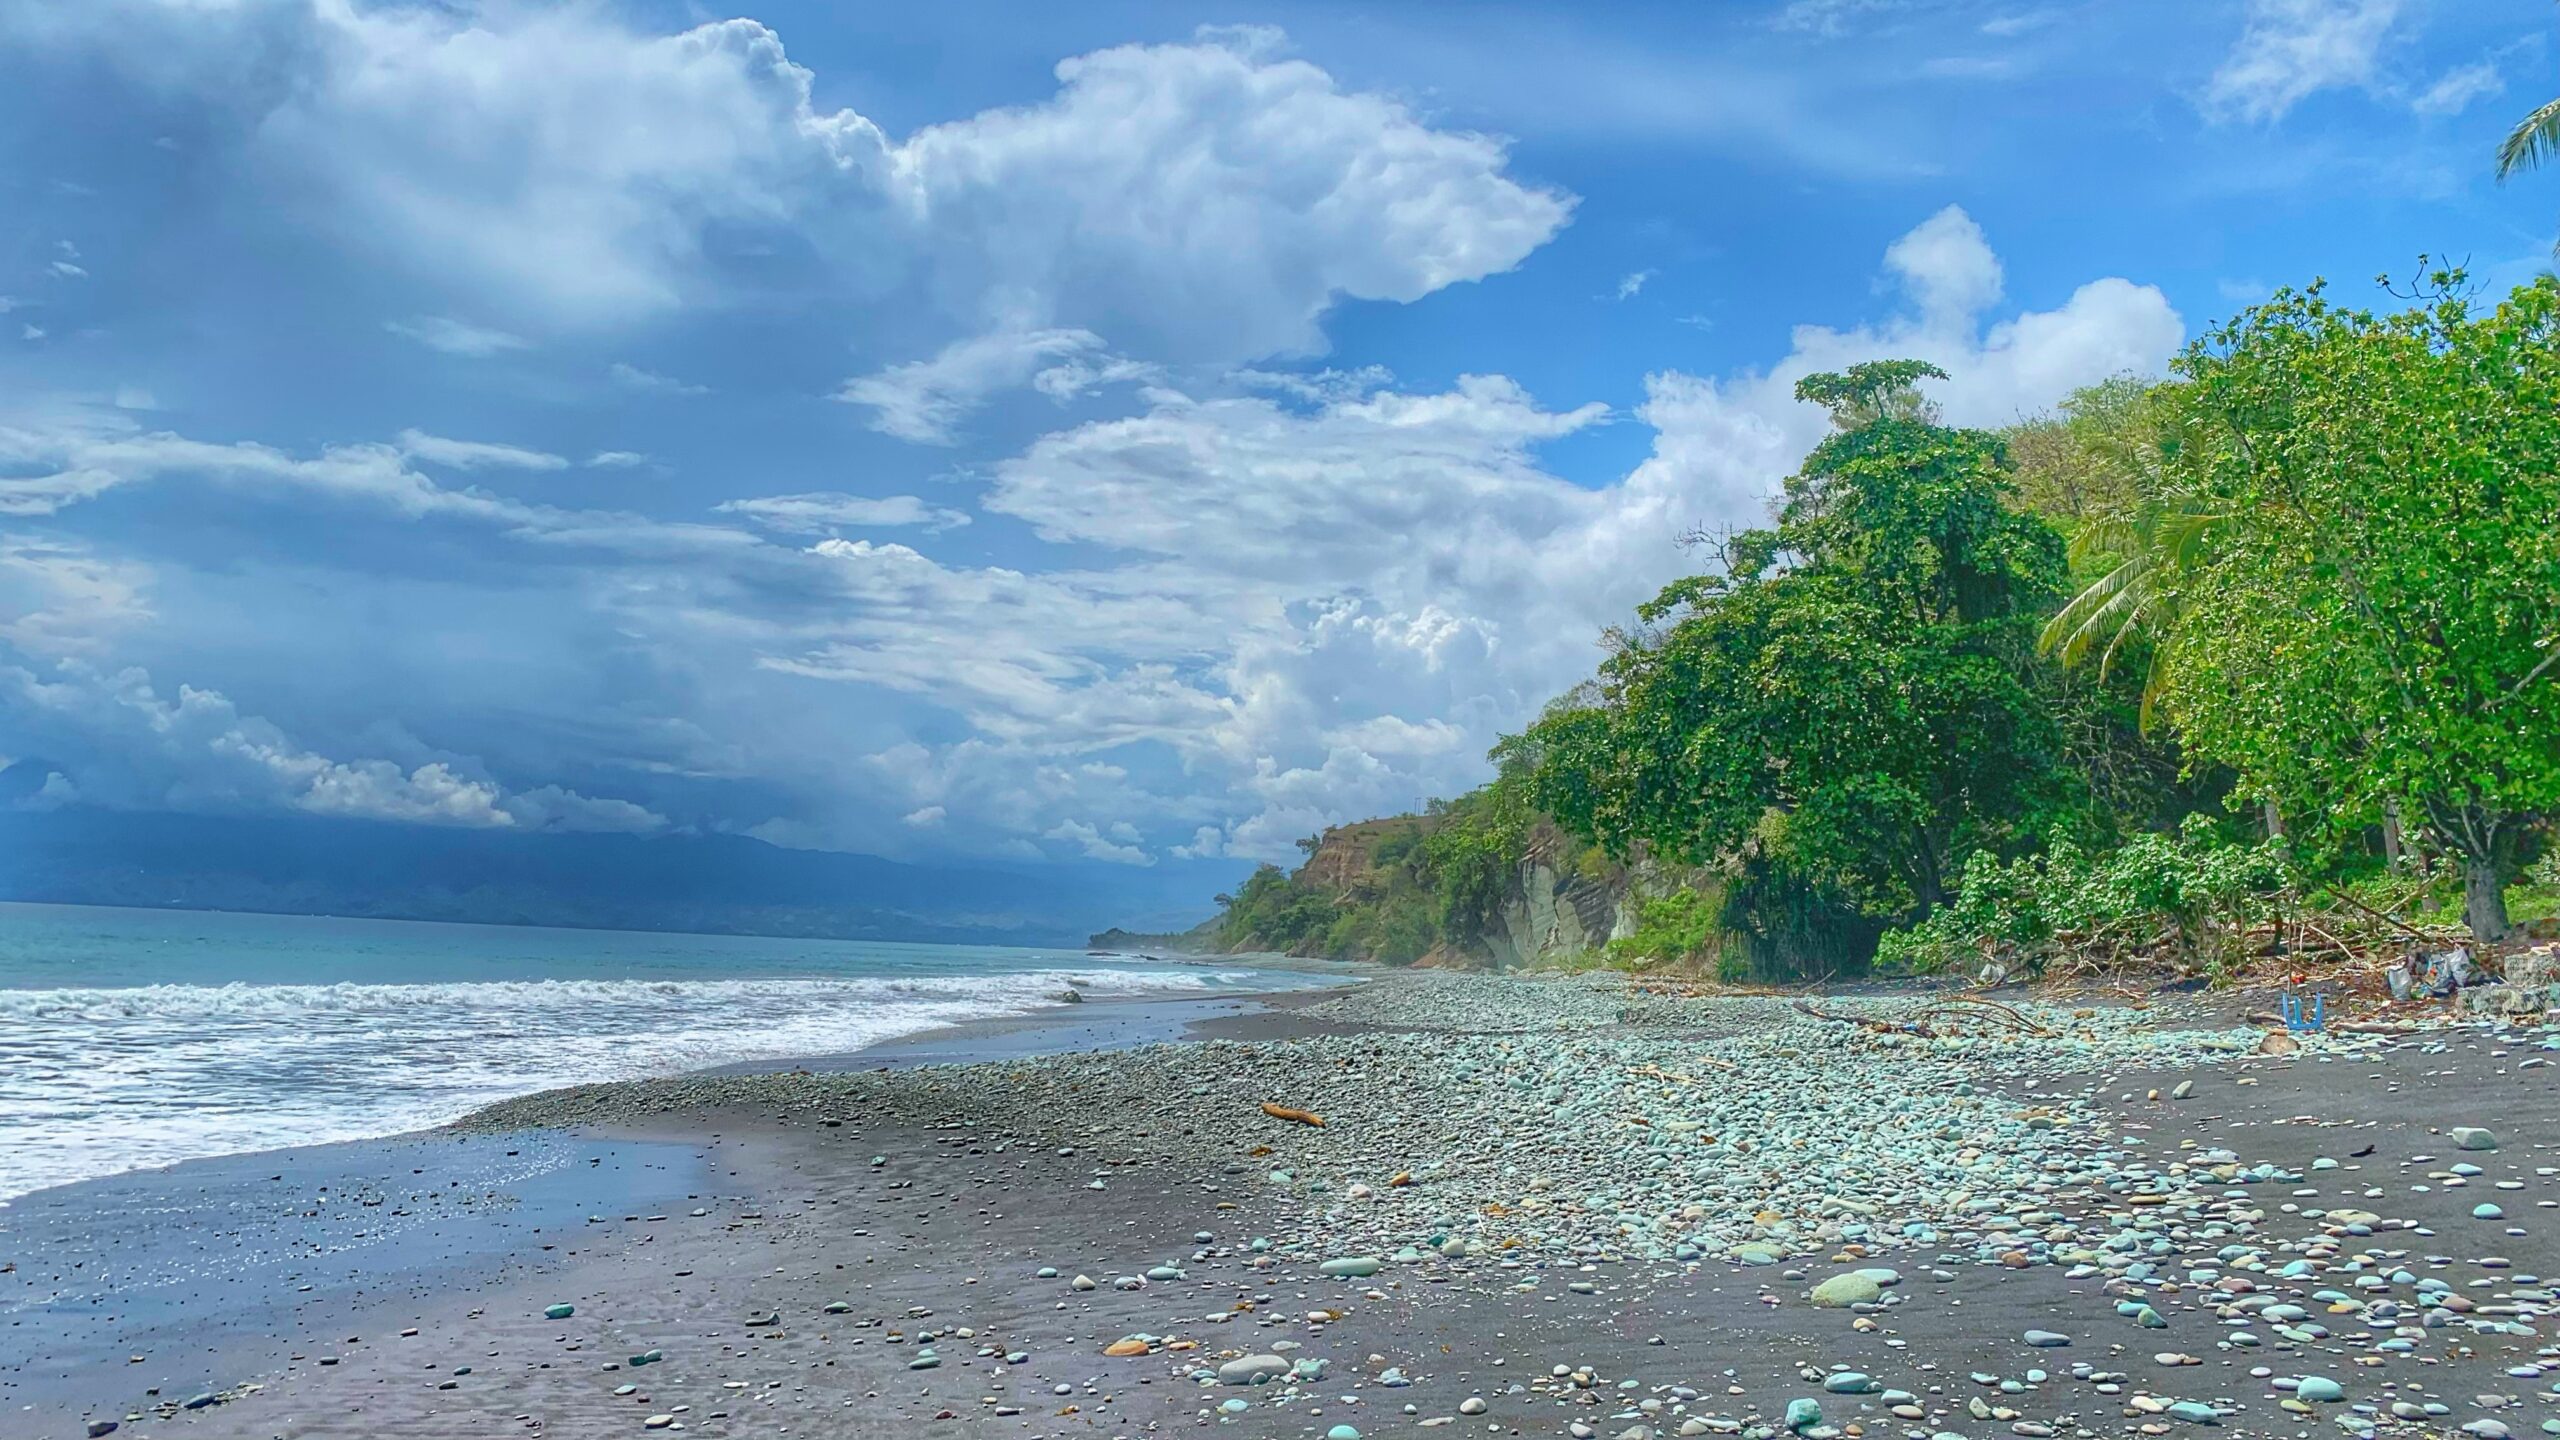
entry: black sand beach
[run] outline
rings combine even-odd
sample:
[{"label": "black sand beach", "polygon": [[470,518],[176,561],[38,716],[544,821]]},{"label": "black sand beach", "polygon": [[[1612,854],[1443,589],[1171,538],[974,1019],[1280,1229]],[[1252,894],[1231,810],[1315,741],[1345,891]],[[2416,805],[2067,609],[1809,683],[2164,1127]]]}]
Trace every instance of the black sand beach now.
[{"label": "black sand beach", "polygon": [[[2539,1034],[2461,1027],[2274,1058],[2184,1051],[2153,1071],[2137,1015],[2085,1042],[1988,1036],[1929,1055],[1806,1021],[1775,1041],[1767,1065],[1838,1073],[1837,1093],[1769,1098],[1797,1136],[1759,1136],[1749,1163],[1823,1166],[1870,1117],[1895,1109],[1888,1076],[1985,1117],[1949,1161],[2004,1137],[2029,1156],[1946,1217],[1904,1221],[1882,1176],[1813,1174],[1831,1215],[1696,1218],[1720,1249],[1673,1256],[1626,1213],[1625,1173],[1554,1173],[1559,1158],[1629,1153],[1683,1108],[1747,1117],[1758,1076],[1707,1062],[1764,1042],[1775,1002],[1583,1005],[1580,1025],[1542,1027],[1536,987],[1437,980],[1206,1018],[1223,1042],[1034,1061],[1018,1052],[977,1066],[709,1078],[577,1090],[503,1106],[459,1134],[223,1162],[72,1189],[5,1215],[15,1303],[0,1345],[0,1433],[271,1437],[607,1436],[681,1430],[725,1436],[1121,1436],[1201,1429],[1253,1436],[1395,1435],[1988,1434],[2533,1434],[2560,1413],[2546,1337],[2559,1105]],[[1531,1157],[1502,1200],[1481,1191],[1498,1169],[1390,1172],[1378,1148],[1418,1123],[1397,1107],[1492,1052],[1589,1078],[1650,1046],[1694,1056],[1575,1116],[1656,1104],[1594,1136],[1520,1134],[1483,1150]],[[296,1196],[332,1184],[294,1236],[321,1247],[402,1211],[403,1234],[295,1267],[252,1263],[150,1288],[128,1257],[275,1245],[207,1204],[246,1192],[251,1171]],[[1450,1221],[1387,1257],[1352,1245],[1444,1200]],[[1193,1378],[1259,1354],[1301,1367],[1298,1379],[1233,1386]],[[1872,1266],[1895,1273],[1842,1309],[1810,1302],[1816,1282]],[[1267,1099],[1328,1116],[1319,1130],[1262,1114]],[[2457,1149],[2453,1126],[2494,1128],[2497,1149]],[[2231,1167],[2272,1166],[2292,1178],[2227,1184]],[[532,1157],[549,1168],[509,1181],[495,1166]],[[1401,1002],[1419,1028],[1380,1022]]]}]

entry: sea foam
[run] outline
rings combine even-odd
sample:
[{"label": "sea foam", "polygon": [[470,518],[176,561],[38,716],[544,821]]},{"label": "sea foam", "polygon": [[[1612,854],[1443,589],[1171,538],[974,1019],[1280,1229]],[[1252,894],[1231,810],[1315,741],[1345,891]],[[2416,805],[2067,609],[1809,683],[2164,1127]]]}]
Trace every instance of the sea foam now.
[{"label": "sea foam", "polygon": [[885,1040],[961,1022],[1025,1014],[1057,1002],[1070,987],[1093,999],[1261,988],[1253,971],[1161,965],[1038,968],[970,974],[714,979],[537,979],[460,983],[218,984],[0,990],[0,1201],[67,1182],[220,1154],[381,1136],[445,1123],[495,1099],[561,1085],[669,1074],[721,1065],[853,1052]]}]

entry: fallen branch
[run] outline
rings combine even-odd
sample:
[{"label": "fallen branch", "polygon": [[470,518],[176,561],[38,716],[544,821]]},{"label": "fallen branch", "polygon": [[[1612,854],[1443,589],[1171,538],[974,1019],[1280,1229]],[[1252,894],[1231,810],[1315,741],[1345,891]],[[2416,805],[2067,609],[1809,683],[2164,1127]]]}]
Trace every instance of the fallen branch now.
[{"label": "fallen branch", "polygon": [[2013,1007],[1977,994],[1957,994],[1949,996],[1919,1012],[1924,1015],[1943,1012],[1953,1014],[1965,1013],[1951,1008],[1957,1004],[1978,1006],[2001,1016],[2013,1024],[2038,1037],[2049,1038],[2052,1032],[2029,1019]]},{"label": "fallen branch", "polygon": [[2422,930],[2392,915],[2379,911],[2341,890],[2329,891],[2331,897],[2422,942],[2427,942],[2434,938]]},{"label": "fallen branch", "polygon": [[1260,1108],[1265,1114],[1278,1119],[1313,1127],[1321,1128],[1326,1124],[1322,1117],[1312,1112],[1265,1101]]}]

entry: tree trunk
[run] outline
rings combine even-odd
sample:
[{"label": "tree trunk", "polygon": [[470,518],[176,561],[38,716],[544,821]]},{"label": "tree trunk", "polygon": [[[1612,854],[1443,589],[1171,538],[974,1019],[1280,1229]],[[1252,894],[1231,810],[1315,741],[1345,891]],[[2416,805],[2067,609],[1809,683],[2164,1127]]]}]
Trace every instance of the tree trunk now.
[{"label": "tree trunk", "polygon": [[2505,939],[2511,928],[2505,901],[2501,868],[2494,859],[2465,857],[2465,920],[2477,943],[2490,944]]},{"label": "tree trunk", "polygon": [[2262,814],[2268,838],[2280,838],[2285,834],[2281,811],[2275,799],[2268,797],[2262,800]]},{"label": "tree trunk", "polygon": [[2395,874],[2402,872],[2407,864],[2406,850],[2399,810],[2396,802],[2386,802],[2382,823],[2382,841],[2388,870]]}]

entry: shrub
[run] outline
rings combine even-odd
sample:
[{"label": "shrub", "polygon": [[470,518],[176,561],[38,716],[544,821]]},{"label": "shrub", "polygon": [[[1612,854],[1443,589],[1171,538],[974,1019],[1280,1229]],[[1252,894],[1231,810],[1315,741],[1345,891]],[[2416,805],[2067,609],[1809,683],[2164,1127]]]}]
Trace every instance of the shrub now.
[{"label": "shrub", "polygon": [[2144,833],[2115,850],[2093,855],[2061,840],[2044,852],[2004,861],[1985,851],[1970,857],[1957,897],[1918,924],[1887,933],[1878,948],[1879,964],[1911,972],[1939,971],[1981,959],[2033,970],[2064,954],[2103,964],[2151,954],[2184,964],[2218,967],[2234,960],[2242,931],[2276,912],[2291,883],[2289,859],[2277,841],[2244,846],[2224,842],[2207,817],[2191,816],[2176,835]]},{"label": "shrub", "polygon": [[1605,952],[1610,962],[1622,964],[1657,964],[1681,962],[1722,952],[1721,899],[1684,886],[1663,895],[1643,898],[1637,904],[1637,926],[1631,934],[1609,941]]}]

